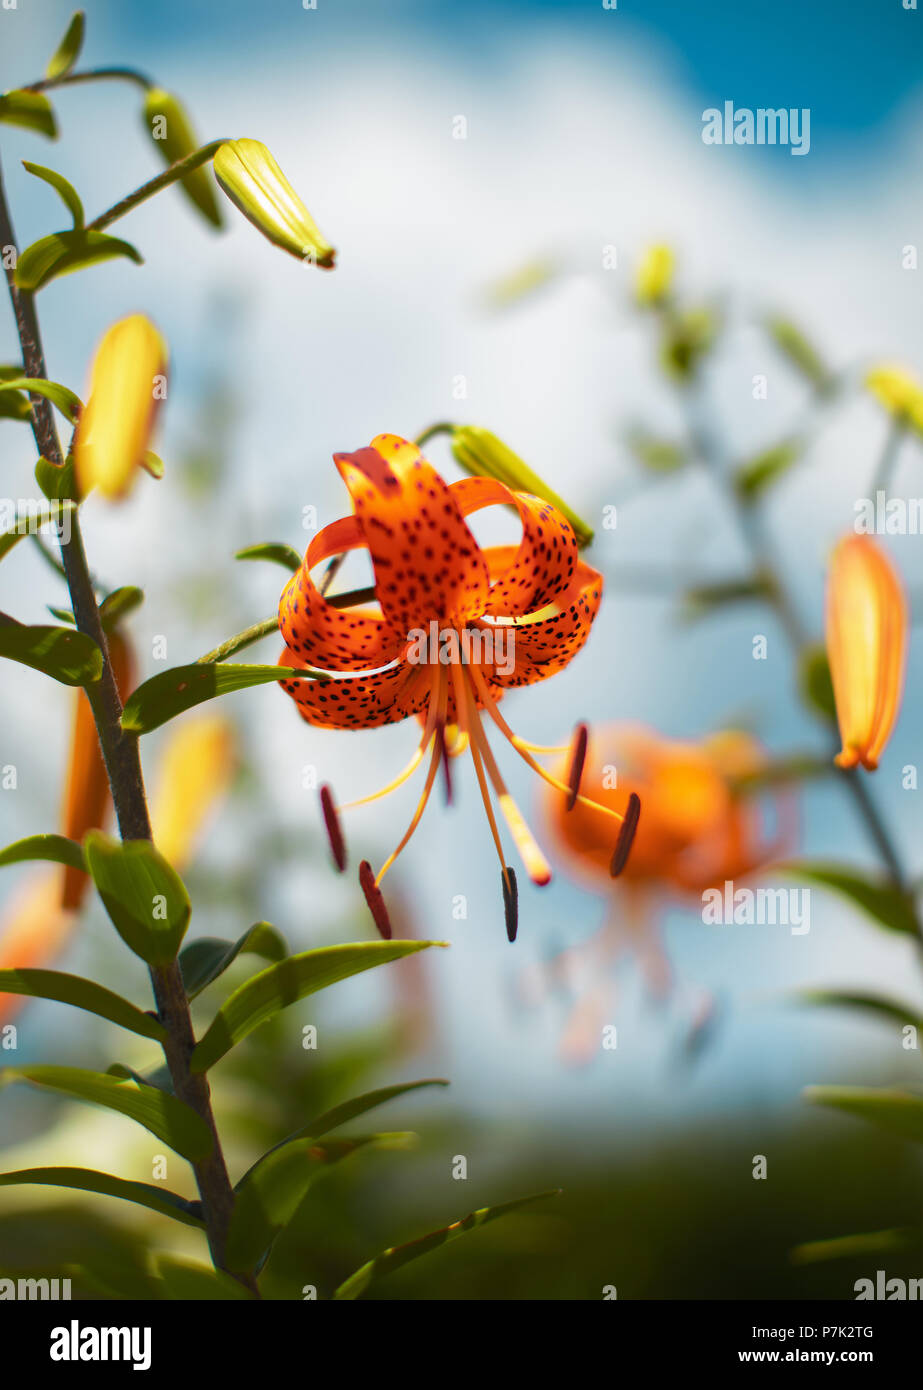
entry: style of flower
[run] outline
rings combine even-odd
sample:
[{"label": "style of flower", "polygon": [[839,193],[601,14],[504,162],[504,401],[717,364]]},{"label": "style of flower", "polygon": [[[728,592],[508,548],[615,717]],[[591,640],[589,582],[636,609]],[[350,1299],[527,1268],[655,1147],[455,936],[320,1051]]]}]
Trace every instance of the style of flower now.
[{"label": "style of flower", "polygon": [[[370,803],[403,785],[430,752],[424,789],[407,830],[376,876],[364,861],[359,877],[380,932],[390,931],[380,882],[412,836],[424,812],[440,768],[469,749],[501,867],[509,936],[516,935],[516,879],[507,865],[491,792],[532,882],[548,883],[551,867],[507,788],[485,730],[484,715],[541,778],[566,793],[569,786],[539,764],[536,755],[553,751],[515,735],[497,705],[507,690],[541,681],[563,669],[583,647],[600,604],[603,578],[580,558],[573,528],[551,503],[487,477],[466,478],[448,485],[413,443],[384,433],[366,448],[333,457],[353,501],[353,514],[324,527],[310,542],[301,567],[284,588],[278,612],[286,665],[330,673],[329,680],[282,680],[306,722],[326,728],[371,729],[417,716],[423,725],[420,742],[407,767],[388,786],[352,805]],[[330,558],[362,548],[368,550],[375,576],[374,596],[381,612],[359,603],[344,608],[322,594],[311,573]],[[515,507],[523,528],[519,545],[479,546],[467,524],[469,515],[489,506]],[[600,805],[597,812],[609,828],[609,853],[625,854],[632,827],[621,808]],[[344,868],[347,854],[332,793],[325,787],[321,800],[337,866]]]}]

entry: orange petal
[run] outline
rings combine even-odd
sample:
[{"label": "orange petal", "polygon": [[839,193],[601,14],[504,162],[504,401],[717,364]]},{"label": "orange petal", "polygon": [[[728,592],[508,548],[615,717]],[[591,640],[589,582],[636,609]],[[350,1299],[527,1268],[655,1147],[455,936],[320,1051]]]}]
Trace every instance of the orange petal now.
[{"label": "orange petal", "polygon": [[452,484],[450,489],[463,516],[492,505],[514,505],[519,513],[524,533],[519,546],[496,546],[484,551],[492,581],[489,602],[485,610],[489,614],[525,615],[550,603],[566,591],[574,575],[579,559],[577,538],[570,524],[553,505],[530,494],[513,491],[498,481],[481,478],[467,478]]},{"label": "orange petal", "polygon": [[370,447],[333,457],[351,494],[357,518],[372,560],[379,603],[393,632],[403,637],[433,620],[446,623],[467,621],[482,615],[488,600],[489,584],[486,562],[447,485],[415,445],[395,435],[378,435]]},{"label": "orange petal", "polygon": [[603,585],[602,575],[584,562],[579,562],[576,572],[567,591],[552,604],[516,622],[508,631],[513,641],[515,655],[512,672],[505,674],[496,665],[490,669],[485,668],[485,675],[491,684],[504,688],[528,685],[545,679],[565,667],[579,651],[586,641],[600,605]]},{"label": "orange petal", "polygon": [[[295,701],[303,718],[313,725],[329,728],[374,728],[401,721],[420,712],[427,704],[431,689],[433,667],[398,663],[380,671],[340,676],[327,681],[301,680],[284,680],[279,682]],[[286,648],[280,658],[280,664],[303,669],[297,654]]]},{"label": "orange petal", "polygon": [[310,665],[333,671],[368,670],[388,665],[398,657],[403,642],[382,618],[365,610],[340,610],[329,603],[314,584],[310,571],[331,556],[364,547],[365,541],[361,527],[355,517],[346,517],[324,528],[311,540],[301,567],[285,587],[280,600],[279,619],[281,633],[289,648],[303,659],[298,665]]}]

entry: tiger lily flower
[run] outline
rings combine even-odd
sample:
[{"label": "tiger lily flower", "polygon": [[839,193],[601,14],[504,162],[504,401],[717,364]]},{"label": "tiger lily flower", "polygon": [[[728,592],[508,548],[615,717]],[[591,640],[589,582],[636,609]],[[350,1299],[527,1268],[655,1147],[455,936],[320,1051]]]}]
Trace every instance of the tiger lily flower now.
[{"label": "tiger lily flower", "polygon": [[908,607],[900,577],[883,550],[869,535],[849,535],[839,542],[832,556],[827,589],[826,640],[842,746],[834,761],[842,768],[862,767],[874,771],[893,729],[901,704],[909,624]]},{"label": "tiger lily flower", "polygon": [[[282,680],[307,723],[328,728],[369,729],[416,717],[423,723],[419,744],[407,767],[388,785],[353,805],[375,801],[405,783],[429,752],[429,765],[421,798],[405,833],[376,876],[364,862],[359,877],[380,932],[390,931],[380,889],[383,878],[411,838],[423,814],[441,765],[469,749],[501,868],[509,936],[515,935],[516,883],[503,848],[492,795],[532,882],[543,886],[551,879],[551,868],[506,785],[485,730],[485,718],[539,776],[559,790],[568,786],[540,765],[536,756],[551,751],[515,735],[497,705],[507,690],[541,681],[563,669],[584,645],[601,602],[602,576],[580,558],[574,530],[553,504],[491,478],[473,477],[447,484],[412,442],[382,433],[367,448],[333,457],[353,502],[353,513],[319,530],[281,596],[278,621],[286,646],[281,660],[291,667],[331,672],[328,681]],[[365,548],[371,558],[379,611],[358,604],[344,608],[326,599],[311,577],[316,567],[335,556]],[[465,519],[473,513],[495,505],[515,508],[523,527],[520,544],[479,547]],[[322,806],[338,868],[345,866],[345,847],[331,793],[325,788]],[[620,808],[598,807],[615,844],[625,819]]]}]

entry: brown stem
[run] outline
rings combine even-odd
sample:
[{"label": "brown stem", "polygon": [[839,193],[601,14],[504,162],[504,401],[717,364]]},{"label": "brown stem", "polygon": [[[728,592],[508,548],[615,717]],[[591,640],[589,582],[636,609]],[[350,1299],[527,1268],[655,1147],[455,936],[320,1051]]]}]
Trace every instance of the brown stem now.
[{"label": "brown stem", "polygon": [[[124,732],[121,726],[122,707],[109,657],[108,646],[87,564],[78,517],[75,510],[68,540],[61,540],[61,553],[77,628],[92,637],[104,654],[101,679],[85,688],[91,706],[108,775],[122,840],[152,839],[137,738]],[[234,1197],[213,1115],[207,1078],[190,1072],[189,1060],[195,1041],[189,1008],[178,962],[151,968],[150,974],[159,1017],[168,1033],[163,1048],[177,1097],[190,1106],[207,1124],[214,1138],[210,1157],[194,1166],[210,1250],[216,1266],[223,1267],[226,1240]],[[9,256],[5,256],[6,275],[27,377],[48,377],[33,294],[18,289]],[[46,399],[32,394],[32,430],[40,455],[59,467],[65,463],[50,403]],[[0,247],[16,247],[15,239],[0,170]],[[255,1281],[243,1277],[240,1281],[256,1293]]]}]

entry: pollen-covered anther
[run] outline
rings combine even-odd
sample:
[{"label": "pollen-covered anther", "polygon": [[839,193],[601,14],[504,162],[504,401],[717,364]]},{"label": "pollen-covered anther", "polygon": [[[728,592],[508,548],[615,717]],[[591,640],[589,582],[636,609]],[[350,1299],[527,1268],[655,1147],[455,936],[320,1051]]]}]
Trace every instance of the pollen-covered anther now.
[{"label": "pollen-covered anther", "polygon": [[518,925],[518,889],[515,872],[511,867],[506,866],[501,873],[501,879],[507,938],[511,943],[516,940]]},{"label": "pollen-covered anther", "polygon": [[368,861],[364,860],[359,865],[359,881],[377,929],[383,939],[390,940],[392,936],[392,927],[383,895],[376,882],[374,873]]},{"label": "pollen-covered anther", "polygon": [[580,792],[580,786],[586,758],[588,741],[588,729],[586,723],[582,722],[576,726],[573,739],[568,771],[568,794],[566,809],[570,812],[577,803]]},{"label": "pollen-covered anther", "polygon": [[320,798],[323,817],[330,844],[333,860],[339,872],[343,872],[347,865],[347,855],[346,846],[336,805],[329,785],[325,784],[320,788]]},{"label": "pollen-covered anther", "polygon": [[638,795],[632,791],[629,797],[628,804],[613,854],[610,867],[610,873],[613,878],[618,877],[624,869],[627,863],[636,832],[641,810],[641,803]]}]

